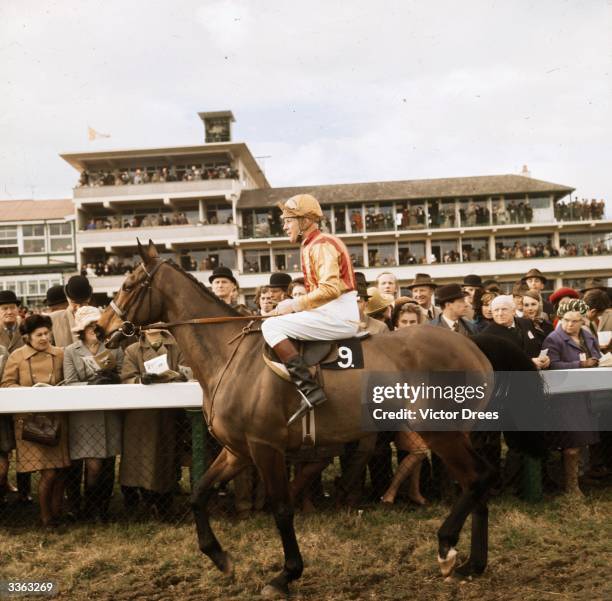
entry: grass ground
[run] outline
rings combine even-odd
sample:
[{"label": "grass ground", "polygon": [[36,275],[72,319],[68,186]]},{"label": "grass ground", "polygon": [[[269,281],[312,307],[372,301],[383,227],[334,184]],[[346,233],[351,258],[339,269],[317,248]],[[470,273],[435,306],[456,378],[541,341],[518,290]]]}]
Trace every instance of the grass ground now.
[{"label": "grass ground", "polygon": [[[306,565],[302,579],[292,586],[293,600],[334,601],[357,600],[382,601],[426,600],[531,601],[602,601],[612,599],[612,585],[610,580],[612,527],[612,488],[595,491],[583,502],[570,503],[558,497],[530,506],[510,496],[491,502],[490,525],[490,563],[485,575],[469,582],[446,582],[440,577],[436,560],[436,531],[447,508],[439,503],[417,511],[407,508],[385,510],[379,507],[365,508],[361,513],[329,511],[310,516],[297,515],[296,527]],[[231,552],[237,566],[233,581],[219,574],[197,548],[193,524],[171,525],[150,521],[71,526],[53,534],[22,528],[0,530],[0,579],[53,579],[59,583],[59,599],[72,601],[253,600],[269,578],[281,568],[281,548],[271,517],[263,514],[241,522],[216,517],[212,523],[222,544]],[[469,523],[459,544],[459,553],[468,551]]]}]

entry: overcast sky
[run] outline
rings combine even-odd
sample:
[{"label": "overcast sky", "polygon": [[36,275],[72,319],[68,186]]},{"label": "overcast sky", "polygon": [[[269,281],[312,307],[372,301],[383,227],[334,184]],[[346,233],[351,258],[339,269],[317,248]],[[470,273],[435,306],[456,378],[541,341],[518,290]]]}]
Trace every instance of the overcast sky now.
[{"label": "overcast sky", "polygon": [[[611,165],[612,121],[611,116],[612,0],[418,1],[233,1],[1,0],[0,9],[0,198],[68,198],[79,175],[57,155],[62,152],[202,143],[203,129],[197,111],[232,109],[236,118],[233,140],[246,142],[255,156],[270,156],[261,161],[272,186],[280,186],[515,173],[526,163],[534,177],[576,187],[578,196],[612,199]],[[87,125],[112,138],[87,142]]]}]

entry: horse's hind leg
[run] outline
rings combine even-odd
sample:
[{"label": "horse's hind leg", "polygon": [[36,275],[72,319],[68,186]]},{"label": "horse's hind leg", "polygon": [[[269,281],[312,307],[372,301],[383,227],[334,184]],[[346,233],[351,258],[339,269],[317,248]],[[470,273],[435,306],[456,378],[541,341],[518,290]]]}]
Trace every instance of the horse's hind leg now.
[{"label": "horse's hind leg", "polygon": [[229,575],[233,572],[233,566],[230,557],[222,548],[211,528],[207,506],[215,484],[230,480],[250,463],[249,459],[240,458],[232,454],[224,448],[197,483],[192,494],[190,501],[196,524],[199,546],[200,550],[210,558],[219,570]]},{"label": "horse's hind leg", "polygon": [[261,595],[266,598],[285,598],[289,593],[289,583],[301,576],[303,569],[303,562],[294,530],[294,513],[290,498],[288,477],[285,465],[285,458],[283,453],[263,443],[248,441],[252,459],[256,466],[265,485],[267,495],[271,505],[276,525],[281,537],[285,558],[283,570],[268,583],[262,590]]},{"label": "horse's hind leg", "polygon": [[470,557],[465,563],[456,568],[456,573],[460,576],[478,575],[483,573],[486,567],[488,558],[488,509],[486,500],[478,503],[472,514],[471,543]]},{"label": "horse's hind leg", "polygon": [[461,484],[463,492],[452,508],[450,513],[438,531],[440,569],[444,576],[448,576],[454,571],[456,560],[456,546],[463,526],[469,514],[473,513],[471,549],[470,559],[462,568],[462,574],[482,573],[486,567],[488,544],[488,523],[487,492],[494,478],[494,471],[473,451],[468,440],[463,434],[450,432],[430,434],[425,437],[431,449],[439,455],[453,476]]}]

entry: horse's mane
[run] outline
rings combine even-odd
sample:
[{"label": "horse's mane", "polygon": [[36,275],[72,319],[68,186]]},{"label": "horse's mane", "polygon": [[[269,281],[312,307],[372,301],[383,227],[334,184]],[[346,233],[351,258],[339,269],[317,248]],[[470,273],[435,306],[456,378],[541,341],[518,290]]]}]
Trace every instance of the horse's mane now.
[{"label": "horse's mane", "polygon": [[200,281],[193,275],[185,270],[179,265],[169,258],[166,262],[169,265],[196,284],[203,293],[211,300],[216,303],[219,307],[230,311],[232,315],[238,316],[240,313],[232,307],[219,298],[213,293]]}]

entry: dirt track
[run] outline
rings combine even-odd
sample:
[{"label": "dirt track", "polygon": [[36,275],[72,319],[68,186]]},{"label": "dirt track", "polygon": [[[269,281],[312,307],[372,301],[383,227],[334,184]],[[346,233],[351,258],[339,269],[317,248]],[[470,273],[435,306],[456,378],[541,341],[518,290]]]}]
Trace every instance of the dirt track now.
[{"label": "dirt track", "polygon": [[[612,559],[609,543],[611,539],[612,490],[606,489],[584,503],[569,504],[558,498],[534,507],[510,498],[492,503],[490,563],[485,575],[471,582],[444,582],[437,571],[435,533],[445,508],[437,504],[424,510],[401,510],[365,509],[363,514],[330,512],[312,517],[297,517],[297,530],[306,564],[303,577],[292,589],[292,599],[326,601],[364,600],[543,601],[601,601],[612,598],[612,587],[609,576]],[[0,572],[3,578],[53,578],[59,582],[61,592],[58,598],[73,601],[250,600],[256,599],[267,578],[281,568],[281,550],[270,516],[261,515],[245,522],[214,520],[217,533],[236,561],[236,573],[233,582],[219,574],[198,551],[193,525],[172,526],[154,523],[70,527],[61,533],[46,534],[18,531],[0,533]],[[467,528],[459,544],[460,553],[467,551]]]}]

